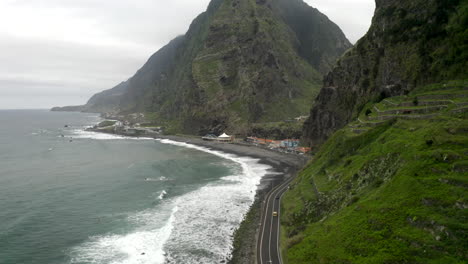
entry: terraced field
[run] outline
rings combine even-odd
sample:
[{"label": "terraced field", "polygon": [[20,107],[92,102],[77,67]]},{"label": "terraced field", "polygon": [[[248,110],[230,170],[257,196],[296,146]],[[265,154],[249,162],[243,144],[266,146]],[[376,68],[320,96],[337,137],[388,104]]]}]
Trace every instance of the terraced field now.
[{"label": "terraced field", "polygon": [[281,245],[285,263],[305,264],[310,263],[426,263],[430,264],[451,263],[466,263],[467,255],[468,205],[468,154],[467,81],[450,84],[438,84],[419,88],[405,96],[394,97],[366,105],[358,119],[348,126],[336,132],[321,148],[308,165],[291,184],[282,201],[282,216]]},{"label": "terraced field", "polygon": [[358,134],[368,131],[368,130],[393,119],[420,120],[428,120],[442,116],[465,115],[468,111],[468,82],[459,81],[454,84],[439,84],[419,88],[407,95],[388,98],[376,104],[366,107],[364,111],[360,114],[358,119],[348,125],[351,131]]}]

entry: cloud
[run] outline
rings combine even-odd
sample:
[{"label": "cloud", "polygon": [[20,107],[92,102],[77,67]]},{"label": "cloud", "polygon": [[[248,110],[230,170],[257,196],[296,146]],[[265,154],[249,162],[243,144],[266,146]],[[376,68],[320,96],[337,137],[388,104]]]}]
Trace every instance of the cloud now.
[{"label": "cloud", "polygon": [[[132,76],[146,61],[152,54],[175,37],[186,32],[192,20],[207,8],[209,0],[30,0],[0,0],[0,108],[47,108],[57,105],[82,104],[94,93],[110,88]],[[325,13],[341,27],[352,42],[365,33],[368,27],[373,9],[373,0],[305,0],[311,5]]]},{"label": "cloud", "polygon": [[375,8],[375,0],[303,0],[311,6],[316,8],[323,13],[327,15],[329,19],[336,23],[343,31],[347,37],[352,43],[356,43],[369,29]]},{"label": "cloud", "polygon": [[0,108],[25,108],[50,107],[55,105],[82,104],[94,93],[110,88],[133,75],[146,61],[152,54],[176,36],[185,33],[193,18],[205,10],[209,0],[196,1],[182,0],[163,1],[159,0],[115,0],[111,1],[81,0],[1,0],[0,5]]}]

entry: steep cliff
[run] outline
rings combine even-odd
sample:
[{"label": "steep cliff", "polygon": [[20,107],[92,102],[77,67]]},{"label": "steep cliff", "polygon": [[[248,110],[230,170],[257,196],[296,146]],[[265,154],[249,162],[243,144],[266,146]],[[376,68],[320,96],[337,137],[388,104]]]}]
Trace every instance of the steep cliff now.
[{"label": "steep cliff", "polygon": [[386,97],[408,93],[416,86],[445,80],[466,78],[468,66],[468,50],[467,43],[468,13],[466,0],[411,0],[401,0],[397,1],[383,0],[377,0],[375,13],[371,27],[366,35],[349,51],[339,60],[336,67],[326,76],[323,87],[317,99],[303,130],[303,141],[310,145],[319,145],[335,131],[341,128],[353,119],[369,101],[378,101]]},{"label": "steep cliff", "polygon": [[337,66],[329,73],[304,128],[303,138],[306,143],[317,147],[316,155],[291,184],[282,201],[282,254],[287,263],[463,263],[468,259],[467,248],[468,146],[468,30],[468,1],[377,0],[375,13],[370,31],[337,62]]},{"label": "steep cliff", "polygon": [[[242,131],[250,123],[279,121],[305,114],[318,93],[322,79],[322,74],[328,71],[339,56],[352,46],[339,28],[325,16],[300,0],[213,0],[206,11],[195,19],[186,34],[174,40],[152,56],[144,66],[131,78],[125,84],[125,89],[114,92],[117,88],[96,96],[86,106],[87,111],[98,111],[109,110],[122,113],[141,112],[151,113],[154,122],[162,123],[175,131],[197,134],[202,134],[212,130],[219,131],[229,128],[233,132]],[[108,93],[115,95],[109,98]]]},{"label": "steep cliff", "polygon": [[113,88],[99,93],[94,95],[88,100],[87,104],[83,107],[82,111],[87,112],[101,112],[99,113],[108,112],[113,112],[118,110],[118,106],[120,103],[121,98],[128,88],[128,80],[127,82],[123,82]]},{"label": "steep cliff", "polygon": [[467,259],[468,171],[468,80],[418,87],[407,95],[391,97],[377,104],[369,104],[361,112],[358,119],[336,132],[321,146],[319,151],[308,165],[291,184],[282,201],[282,246],[285,263],[305,264],[312,263],[378,263],[409,263],[422,264],[451,263],[465,263]]},{"label": "steep cliff", "polygon": [[330,21],[327,17],[318,10],[309,6],[301,0],[276,0],[273,6],[274,13],[280,16],[294,32],[298,40],[299,44],[296,49],[299,55],[304,58],[316,69],[323,75],[327,74],[335,64],[337,59],[347,50],[351,47],[338,26]]}]

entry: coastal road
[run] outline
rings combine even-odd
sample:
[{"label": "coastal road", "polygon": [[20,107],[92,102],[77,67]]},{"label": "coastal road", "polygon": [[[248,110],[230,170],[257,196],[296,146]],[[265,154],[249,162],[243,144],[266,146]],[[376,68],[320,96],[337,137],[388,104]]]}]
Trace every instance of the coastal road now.
[{"label": "coastal road", "polygon": [[[282,183],[274,188],[267,194],[262,207],[262,213],[260,230],[260,234],[257,243],[257,264],[282,264],[282,259],[279,247],[280,231],[280,205],[282,196],[288,188],[289,184],[295,177],[290,177]],[[277,212],[277,216],[273,216],[273,212]]]}]

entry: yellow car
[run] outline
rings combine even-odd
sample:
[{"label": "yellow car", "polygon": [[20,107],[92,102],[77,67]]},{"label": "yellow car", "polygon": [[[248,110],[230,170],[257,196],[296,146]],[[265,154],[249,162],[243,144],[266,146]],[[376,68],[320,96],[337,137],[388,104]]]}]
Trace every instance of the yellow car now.
[{"label": "yellow car", "polygon": [[278,215],[278,214],[275,210],[273,213],[273,217],[279,216]]}]

